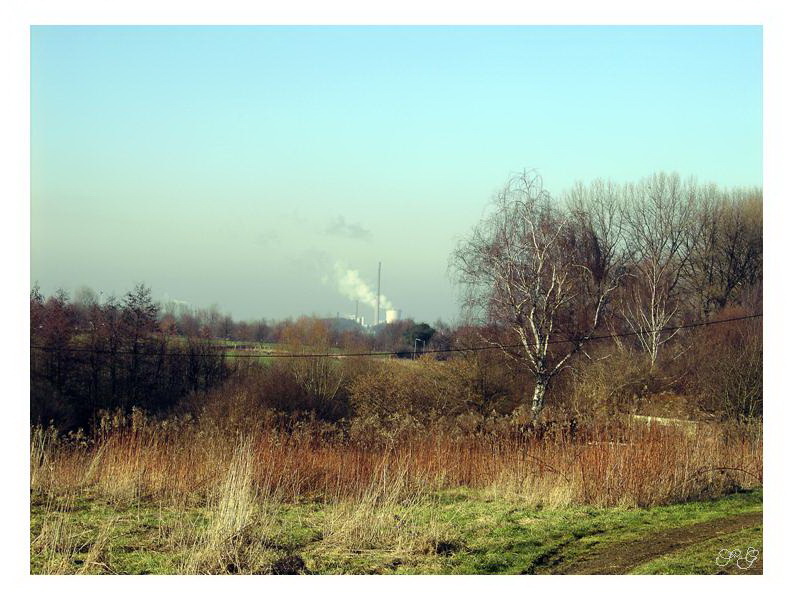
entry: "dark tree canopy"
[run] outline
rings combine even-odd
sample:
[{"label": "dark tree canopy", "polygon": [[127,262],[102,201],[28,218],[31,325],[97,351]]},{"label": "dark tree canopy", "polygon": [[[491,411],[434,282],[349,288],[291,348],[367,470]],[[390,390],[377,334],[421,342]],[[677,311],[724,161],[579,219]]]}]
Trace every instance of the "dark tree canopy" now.
[{"label": "dark tree canopy", "polygon": [[417,338],[424,346],[428,345],[436,330],[426,323],[415,323],[403,333],[403,340],[410,346],[415,345]]}]

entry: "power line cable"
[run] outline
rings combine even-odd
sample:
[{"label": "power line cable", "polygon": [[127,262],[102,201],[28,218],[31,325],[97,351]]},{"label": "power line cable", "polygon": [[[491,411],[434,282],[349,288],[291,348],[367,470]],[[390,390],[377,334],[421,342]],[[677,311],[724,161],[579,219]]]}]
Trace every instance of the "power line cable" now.
[{"label": "power line cable", "polygon": [[[59,347],[34,345],[30,348],[46,352],[70,351],[105,354],[126,355],[147,355],[193,357],[256,358],[339,358],[373,356],[387,356],[407,354],[412,354],[407,350],[331,353],[292,353],[274,352],[254,354],[200,353],[195,353],[184,351],[175,352],[167,351],[116,349],[117,350],[80,347]],[[762,317],[762,313],[713,321],[691,323],[659,329],[634,331],[592,336],[585,336],[554,340],[549,344],[584,343],[590,341],[651,334],[681,330],[751,319]],[[473,347],[423,350],[415,353],[419,355],[426,354],[475,352],[489,350],[515,349],[523,347],[522,343],[507,345],[490,345]]]}]

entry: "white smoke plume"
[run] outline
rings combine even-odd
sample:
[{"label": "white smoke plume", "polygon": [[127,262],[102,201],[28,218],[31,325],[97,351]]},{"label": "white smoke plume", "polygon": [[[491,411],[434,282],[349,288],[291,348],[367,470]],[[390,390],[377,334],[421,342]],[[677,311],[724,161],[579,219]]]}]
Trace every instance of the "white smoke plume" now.
[{"label": "white smoke plume", "polygon": [[[348,267],[338,260],[334,265],[335,278],[338,291],[349,299],[358,301],[374,309],[377,307],[377,292],[363,280],[357,270],[346,268]],[[381,311],[394,308],[393,304],[386,297],[381,294],[380,299],[380,305]]]}]

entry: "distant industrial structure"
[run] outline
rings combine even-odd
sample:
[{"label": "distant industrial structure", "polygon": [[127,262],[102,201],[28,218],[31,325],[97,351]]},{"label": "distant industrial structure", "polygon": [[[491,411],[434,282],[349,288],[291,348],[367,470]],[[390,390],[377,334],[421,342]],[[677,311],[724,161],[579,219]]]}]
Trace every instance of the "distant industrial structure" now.
[{"label": "distant industrial structure", "polygon": [[[368,324],[364,316],[360,315],[359,310],[359,299],[357,298],[355,303],[355,313],[343,315],[345,319],[351,320],[365,329],[374,328],[382,324],[392,324],[402,320],[402,310],[391,308],[390,302],[381,295],[381,282],[382,262],[378,262],[377,291],[374,320]],[[381,320],[381,300],[384,299],[384,309],[385,317]],[[369,304],[370,299],[362,294],[365,303]]]},{"label": "distant industrial structure", "polygon": [[390,309],[386,310],[385,317],[386,323],[389,324],[402,320],[402,309]]},{"label": "distant industrial structure", "polygon": [[[385,309],[385,323],[390,324],[402,320],[402,309],[392,309]],[[378,267],[378,279],[377,302],[376,321],[376,325],[381,324],[380,315],[381,284],[381,272],[382,262],[379,262]]]},{"label": "distant industrial structure", "polygon": [[378,269],[377,304],[375,325],[380,324],[380,308],[381,286],[381,268],[382,262],[379,262]]},{"label": "distant industrial structure", "polygon": [[365,328],[367,327],[366,321],[364,316],[360,316],[357,314],[345,314],[344,317],[345,319],[350,320],[362,327]]}]

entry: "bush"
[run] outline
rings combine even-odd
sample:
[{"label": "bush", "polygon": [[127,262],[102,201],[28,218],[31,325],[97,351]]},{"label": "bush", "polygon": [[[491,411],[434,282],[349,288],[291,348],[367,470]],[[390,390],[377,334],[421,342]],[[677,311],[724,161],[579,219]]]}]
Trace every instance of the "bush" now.
[{"label": "bush", "polygon": [[583,416],[606,416],[637,411],[637,400],[650,388],[649,361],[645,354],[632,352],[628,349],[612,347],[595,350],[595,354],[604,357],[596,361],[578,363],[567,370],[562,383],[570,410],[575,414]]},{"label": "bush", "polygon": [[[719,418],[745,420],[761,417],[763,410],[763,342],[760,321],[747,320],[716,325],[699,330],[693,338],[694,359],[688,377],[689,389],[696,397],[701,407]],[[732,309],[720,315],[720,319],[742,315],[744,311]]]}]

